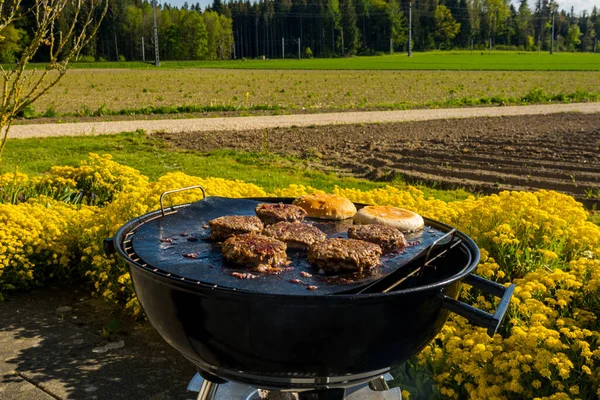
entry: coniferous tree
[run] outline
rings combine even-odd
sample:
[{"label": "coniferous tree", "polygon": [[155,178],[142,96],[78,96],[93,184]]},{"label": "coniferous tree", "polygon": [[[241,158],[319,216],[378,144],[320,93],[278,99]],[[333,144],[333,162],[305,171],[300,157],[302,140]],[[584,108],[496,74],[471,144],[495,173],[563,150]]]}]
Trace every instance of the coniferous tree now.
[{"label": "coniferous tree", "polygon": [[470,15],[468,9],[468,4],[467,0],[460,0],[455,16],[456,16],[456,21],[460,24],[461,28],[456,38],[456,42],[459,48],[468,48],[470,45],[470,41],[472,37],[472,33],[471,20]]},{"label": "coniferous tree", "polygon": [[520,5],[518,11],[518,19],[517,26],[518,24],[517,44],[524,47],[525,49],[529,49],[531,42],[533,39],[533,31],[531,22],[532,14],[528,4],[526,0],[521,0]]},{"label": "coniferous tree", "polygon": [[353,0],[340,0],[341,24],[343,36],[343,43],[340,43],[343,55],[353,55],[357,53],[359,45],[359,31],[357,25],[357,16]]}]

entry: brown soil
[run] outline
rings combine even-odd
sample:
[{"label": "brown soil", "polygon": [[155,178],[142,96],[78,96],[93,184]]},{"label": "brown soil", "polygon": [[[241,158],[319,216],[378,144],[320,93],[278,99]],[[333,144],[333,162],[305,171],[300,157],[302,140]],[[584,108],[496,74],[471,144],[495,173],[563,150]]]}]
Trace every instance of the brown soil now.
[{"label": "brown soil", "polygon": [[419,122],[333,126],[278,128],[273,129],[231,132],[203,132],[160,135],[166,140],[181,148],[203,151],[229,149],[283,153],[310,159],[317,168],[377,180],[392,179],[397,173],[411,181],[440,181],[444,187],[462,187],[490,192],[506,189],[530,190],[547,189],[570,193],[581,199],[587,199],[590,189],[600,192],[600,114],[573,114],[437,120]]}]

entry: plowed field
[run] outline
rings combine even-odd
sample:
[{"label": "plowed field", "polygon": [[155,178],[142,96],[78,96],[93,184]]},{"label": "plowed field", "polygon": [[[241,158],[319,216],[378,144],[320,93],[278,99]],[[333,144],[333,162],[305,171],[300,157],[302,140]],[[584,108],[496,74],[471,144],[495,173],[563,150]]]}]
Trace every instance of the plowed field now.
[{"label": "plowed field", "polygon": [[307,128],[280,128],[256,131],[171,134],[162,134],[164,138],[180,148],[208,151],[219,149],[229,149],[283,153],[305,158],[311,166],[376,180],[391,179],[398,174],[411,181],[435,181],[446,187],[466,187],[473,190],[491,192],[506,189],[530,190],[547,189],[569,193],[584,201],[600,196],[600,114],[555,114],[542,116],[455,119],[405,123],[334,126]]}]

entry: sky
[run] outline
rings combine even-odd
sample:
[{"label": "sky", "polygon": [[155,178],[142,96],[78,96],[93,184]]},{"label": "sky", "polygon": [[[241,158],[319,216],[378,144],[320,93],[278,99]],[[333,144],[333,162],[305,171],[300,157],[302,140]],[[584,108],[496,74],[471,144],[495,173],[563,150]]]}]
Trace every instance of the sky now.
[{"label": "sky", "polygon": [[[561,9],[570,10],[571,6],[573,6],[576,14],[583,10],[588,10],[590,13],[594,5],[600,7],[600,0],[558,0]],[[159,0],[159,3],[167,2],[175,6],[182,6],[186,0]],[[212,0],[187,0],[189,4],[199,2],[203,8],[208,4],[212,4]],[[527,2],[532,6],[534,0]],[[516,5],[518,2],[513,0]]]}]

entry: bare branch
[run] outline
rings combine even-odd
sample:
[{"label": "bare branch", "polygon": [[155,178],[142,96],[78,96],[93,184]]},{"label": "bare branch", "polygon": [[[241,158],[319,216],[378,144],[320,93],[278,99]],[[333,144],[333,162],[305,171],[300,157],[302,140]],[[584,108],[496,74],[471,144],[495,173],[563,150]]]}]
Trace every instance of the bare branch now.
[{"label": "bare branch", "polygon": [[[78,56],[83,49],[88,45],[97,32],[102,21],[108,10],[108,0],[35,0],[34,5],[24,13],[31,13],[35,20],[35,28],[32,39],[22,52],[14,68],[10,70],[1,69],[3,91],[0,112],[0,166],[2,159],[2,154],[9,136],[9,130],[16,115],[45,94],[60,81],[67,72],[70,61]],[[6,0],[0,0],[0,32],[19,16],[22,0],[14,0],[9,11],[5,10]],[[30,74],[26,72],[26,67],[43,45],[48,47],[50,59],[45,69],[39,75],[35,70]],[[66,29],[62,30],[57,29],[59,19],[67,9],[68,4],[72,4],[74,13]],[[94,16],[98,6],[103,4],[103,8],[98,19],[94,21]],[[87,4],[90,9],[82,15],[82,8]],[[51,74],[56,69],[57,75]]]}]

